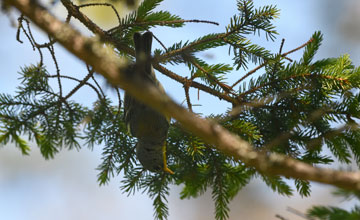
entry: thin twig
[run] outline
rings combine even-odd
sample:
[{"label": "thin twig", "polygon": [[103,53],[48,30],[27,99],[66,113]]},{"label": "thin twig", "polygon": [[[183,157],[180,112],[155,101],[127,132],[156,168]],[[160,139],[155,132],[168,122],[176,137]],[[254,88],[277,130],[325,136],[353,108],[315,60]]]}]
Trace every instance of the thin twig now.
[{"label": "thin twig", "polygon": [[[276,71],[277,73],[278,67],[280,65],[280,61],[282,60],[280,60],[274,64],[272,70],[269,74],[274,75],[275,75]],[[282,39],[279,50],[279,54],[283,53],[282,52],[283,47],[284,45],[285,39]]]},{"label": "thin twig", "polygon": [[153,36],[157,42],[161,45],[166,52],[168,51],[164,44],[163,45],[162,41],[161,41],[156,37],[157,36],[153,34]]},{"label": "thin twig", "polygon": [[265,60],[263,63],[252,70],[250,71],[242,77],[231,86],[231,90],[232,89],[239,83],[246,78],[254,73],[258,70],[265,66],[267,63]]},{"label": "thin twig", "polygon": [[35,50],[35,43],[33,38],[31,32],[29,21],[25,18],[24,19],[24,16],[22,20],[26,22],[28,30],[27,32],[25,29],[21,24],[21,28],[22,28],[24,33],[28,39],[32,46],[33,50]]},{"label": "thin twig", "polygon": [[[102,96],[98,90],[95,86],[87,82],[85,82],[85,86],[86,85],[90,87],[94,90],[97,95],[99,99],[102,99]],[[78,79],[73,77],[64,75],[60,75],[61,78],[69,79],[81,83],[81,80]],[[52,78],[59,77],[56,75],[49,75],[46,77]]]},{"label": "thin twig", "polygon": [[105,98],[105,94],[97,81],[93,75],[91,77],[98,88],[103,98]]},{"label": "thin twig", "polygon": [[193,112],[192,107],[192,105],[190,99],[189,92],[189,88],[192,82],[191,80],[186,80],[186,84],[185,82],[184,87],[186,100],[188,107],[189,111],[192,112]]},{"label": "thin twig", "polygon": [[[37,49],[37,52],[38,50],[40,56],[40,60],[39,65],[42,66],[43,64],[43,55],[41,49],[36,45],[38,45],[35,40],[32,34],[30,26],[30,22],[25,18],[22,16],[21,15],[19,19],[19,23],[21,20],[21,25],[18,27],[21,28],[28,39],[30,43],[32,46],[33,50]],[[27,25],[27,29],[26,31],[22,24],[22,21],[25,21]]]},{"label": "thin twig", "polygon": [[[55,65],[57,78],[59,89],[59,98],[57,103],[58,107],[57,115],[56,120],[56,125],[54,126],[58,127],[60,122],[60,117],[62,110],[62,102],[66,103],[66,101],[67,100],[63,99],[63,93],[61,80],[60,75],[60,69],[58,65],[57,59],[55,55],[55,51],[53,45],[51,45],[51,44],[47,47],[50,53],[52,58]],[[49,34],[49,39],[51,42],[51,38]],[[38,48],[39,50],[41,49],[39,48]]]},{"label": "thin twig", "polygon": [[[267,63],[267,61],[264,61],[263,63],[252,70],[250,71],[237,81],[231,86],[232,89],[239,83],[249,76],[256,72],[258,70],[265,66]],[[311,39],[302,45],[296,48],[285,53],[281,54],[281,57],[286,58],[289,54],[301,49],[302,48],[306,46],[313,41],[313,38],[311,38]],[[282,46],[281,47],[282,49]]]},{"label": "thin twig", "polygon": [[62,99],[63,95],[62,86],[60,76],[60,68],[59,68],[57,60],[55,55],[55,51],[53,47],[53,45],[49,45],[49,47],[47,47],[52,57],[56,70],[58,83],[60,96]]},{"label": "thin twig", "polygon": [[[30,28],[30,24],[28,20],[27,19],[23,19],[26,21],[29,34],[29,35],[31,39],[31,41],[34,47],[38,49],[40,53],[40,48],[45,48],[49,47],[49,46],[54,44],[56,41],[52,39],[51,38],[49,35],[49,42],[47,43],[41,44],[37,43],[34,37]],[[42,57],[42,54],[41,55]]]},{"label": "thin twig", "polygon": [[91,77],[92,77],[94,72],[93,71],[89,72],[83,80],[81,80],[81,82],[68,93],[69,94],[64,97],[65,100],[72,96],[72,95],[84,85],[85,85],[85,84],[90,78]]},{"label": "thin twig", "polygon": [[[62,104],[60,103],[64,103],[70,112],[73,112],[70,106],[66,101],[67,100],[62,99],[57,93],[45,90],[44,92],[54,96],[57,97],[58,97],[58,101],[57,102],[58,106]],[[49,106],[52,107],[56,105],[54,105]]]},{"label": "thin twig", "polygon": [[23,14],[22,13],[18,19],[18,26],[17,31],[16,38],[18,42],[23,43],[23,42],[20,38],[20,31],[22,27]]},{"label": "thin twig", "polygon": [[308,220],[312,220],[308,218],[307,217],[303,212],[302,212],[298,210],[291,207],[287,207],[287,211],[288,211],[298,216]]},{"label": "thin twig", "polygon": [[[334,113],[332,109],[327,109],[324,107],[310,112],[309,116],[304,122],[295,124],[290,128],[289,127],[288,131],[282,132],[276,137],[268,143],[263,146],[262,149],[263,152],[267,152],[271,151],[273,147],[277,146],[288,140],[296,134],[297,134],[296,129],[299,125],[305,127],[307,123],[311,123],[318,120],[325,115]],[[312,149],[320,144],[324,138],[329,138],[334,137],[343,132],[346,130],[353,129],[359,129],[358,125],[353,123],[350,123],[336,129],[332,129],[324,133],[320,134],[319,135],[318,137],[314,138],[308,142],[306,147],[310,150],[314,150]],[[343,114],[340,112],[336,112],[336,114]]]},{"label": "thin twig", "polygon": [[283,53],[282,52],[283,47],[284,45],[285,39],[283,38],[281,42],[279,50],[279,54]]},{"label": "thin twig", "polygon": [[116,88],[115,90],[117,94],[118,100],[118,111],[116,117],[117,119],[120,114],[121,110],[122,102],[120,94],[119,88]]},{"label": "thin twig", "polygon": [[278,214],[276,214],[275,217],[281,220],[288,220],[288,219]]},{"label": "thin twig", "polygon": [[296,51],[301,49],[309,44],[314,41],[314,38],[311,38],[311,39],[307,41],[307,42],[300,46],[294,49],[282,54],[283,58],[284,57],[294,52],[296,52]]},{"label": "thin twig", "polygon": [[[105,99],[105,94],[102,89],[98,82],[97,81],[94,76],[94,74],[92,74],[91,77],[94,82],[98,88],[98,89],[100,92],[103,98]],[[86,65],[87,69],[89,73],[92,72],[94,72],[90,67],[89,65]]]},{"label": "thin twig", "polygon": [[70,15],[72,14],[68,13],[66,19],[65,18],[65,23],[69,24],[72,16]]}]

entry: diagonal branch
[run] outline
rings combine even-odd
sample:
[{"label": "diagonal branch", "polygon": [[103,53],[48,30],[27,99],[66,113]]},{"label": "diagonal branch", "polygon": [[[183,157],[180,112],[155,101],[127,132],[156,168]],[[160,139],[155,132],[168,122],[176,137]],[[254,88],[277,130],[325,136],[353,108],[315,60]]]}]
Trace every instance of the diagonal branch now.
[{"label": "diagonal branch", "polygon": [[155,25],[162,26],[175,24],[188,23],[206,23],[215,25],[219,25],[219,23],[211,21],[202,20],[194,19],[190,20],[186,20],[180,19],[180,20],[162,21],[153,21],[137,22],[129,24],[120,24],[119,26],[109,29],[107,32],[111,33],[119,29],[120,29],[133,26],[148,26]]},{"label": "diagonal branch", "polygon": [[319,182],[334,185],[345,189],[360,190],[360,172],[346,172],[314,167],[310,165],[279,154],[264,154],[255,151],[249,143],[236,136],[217,124],[199,117],[177,104],[168,97],[160,92],[159,89],[143,81],[135,76],[131,77],[125,74],[125,65],[119,62],[116,56],[105,52],[100,42],[92,40],[83,36],[77,31],[53,17],[47,10],[35,1],[29,0],[3,0],[7,5],[15,7],[22,13],[28,17],[44,31],[53,37],[68,50],[80,59],[93,66],[94,70],[104,76],[112,85],[121,87],[132,95],[146,104],[161,112],[174,118],[182,124],[184,128],[198,136],[212,146],[235,159],[240,160],[247,165],[254,167],[259,171],[267,175],[281,175],[288,177]]},{"label": "diagonal branch", "polygon": [[[194,81],[193,80],[189,86],[192,87],[199,89],[217,97],[220,99],[226,100],[234,105],[237,105],[239,102],[235,99],[225,94],[210,88],[205,85],[202,84]],[[161,72],[165,75],[183,84],[184,85],[186,84],[188,79],[184,77],[178,75],[169,70],[163,66],[157,63],[153,63],[153,67],[160,72]]]}]

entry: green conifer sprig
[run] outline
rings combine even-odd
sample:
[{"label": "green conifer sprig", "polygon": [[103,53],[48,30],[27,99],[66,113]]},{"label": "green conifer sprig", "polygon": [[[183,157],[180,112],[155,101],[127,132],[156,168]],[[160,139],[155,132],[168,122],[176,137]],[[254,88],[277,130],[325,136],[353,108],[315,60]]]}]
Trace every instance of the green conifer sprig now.
[{"label": "green conifer sprig", "polygon": [[115,173],[118,174],[122,172],[127,173],[133,170],[135,163],[134,147],[135,141],[127,132],[126,126],[122,119],[123,115],[121,111],[120,114],[116,106],[111,106],[111,101],[108,99],[103,99],[96,102],[92,111],[89,111],[86,120],[87,122],[84,130],[86,143],[90,148],[95,144],[104,144],[103,156],[102,158],[103,162],[97,168],[100,172],[98,176],[98,180],[100,184],[106,184]]},{"label": "green conifer sprig", "polygon": [[293,189],[284,181],[282,177],[276,176],[267,176],[261,175],[261,177],[265,184],[269,187],[274,191],[275,191],[281,195],[284,195],[289,196],[293,195]]},{"label": "green conifer sprig", "polygon": [[151,199],[153,199],[154,213],[154,217],[156,220],[160,220],[167,219],[167,218],[169,214],[169,210],[167,204],[167,198],[169,194],[169,187],[170,181],[169,183],[170,178],[163,174],[159,174],[155,175],[149,176],[144,180],[142,187],[146,189],[148,194]]},{"label": "green conifer sprig", "polygon": [[84,117],[86,112],[85,108],[76,103],[59,98],[58,94],[54,92],[48,84],[47,75],[45,68],[41,66],[31,66],[23,68],[21,73],[22,85],[18,87],[17,96],[0,95],[1,117],[1,121],[3,133],[0,136],[3,145],[9,142],[15,142],[21,149],[24,154],[27,154],[30,149],[18,135],[28,135],[30,141],[35,141],[38,145],[42,154],[46,159],[52,158],[64,145],[70,149],[80,147],[77,139],[81,137],[80,132],[77,128],[81,121]]},{"label": "green conifer sprig", "polygon": [[161,11],[153,12],[153,10],[164,0],[150,0],[148,1],[143,1],[138,8],[138,9],[127,15],[122,19],[118,27],[114,28],[109,31],[114,38],[119,42],[123,43],[127,45],[132,45],[132,37],[135,32],[139,32],[147,30],[152,27],[159,25],[168,26],[174,28],[181,27],[185,24],[183,22],[173,23],[166,23],[169,21],[178,21],[182,19],[179,16],[173,15],[169,12],[165,11]]},{"label": "green conifer sprig", "polygon": [[122,185],[120,187],[123,192],[127,193],[128,197],[130,195],[134,195],[135,193],[136,192],[141,189],[141,183],[146,173],[145,173],[143,169],[139,167],[136,167],[131,169],[131,172],[126,172],[124,175],[124,180],[121,181]]},{"label": "green conifer sprig", "polygon": [[208,161],[209,167],[209,183],[212,188],[212,197],[214,201],[215,205],[215,219],[225,219],[229,218],[229,203],[245,185],[247,185],[254,174],[253,170],[247,169],[242,165],[235,162],[228,161],[225,157],[217,155],[213,153],[207,157],[211,159]]},{"label": "green conifer sprig", "polygon": [[326,220],[331,219],[338,220],[342,219],[347,220],[355,220],[360,218],[360,208],[359,206],[355,206],[349,211],[348,211],[344,209],[330,206],[326,207],[327,206],[315,206],[313,207],[307,211],[307,216],[310,218],[314,218],[322,220]]},{"label": "green conifer sprig", "polygon": [[295,185],[297,190],[302,197],[306,197],[310,196],[311,191],[310,186],[310,182],[308,181],[296,179],[295,181]]},{"label": "green conifer sprig", "polygon": [[[314,206],[310,208],[306,211],[306,216],[310,219],[316,219],[325,220],[330,219],[339,220],[337,219],[352,220],[359,219],[360,217],[360,208],[358,204],[357,204],[350,208],[351,207],[344,209],[332,206]],[[344,200],[351,200],[355,201],[354,199],[358,200],[360,199],[360,195],[358,191],[352,191],[340,189],[337,189],[333,194],[338,197],[343,197]]]},{"label": "green conifer sprig", "polygon": [[187,62],[189,68],[191,72],[191,79],[193,80],[198,78],[202,80],[207,85],[211,88],[217,91],[221,91],[221,89],[225,91],[226,91],[227,87],[224,88],[226,78],[225,77],[226,74],[230,72],[232,69],[231,65],[225,64],[220,64],[222,63],[210,65],[203,61],[203,60],[193,57],[195,58],[188,58],[191,59]]}]

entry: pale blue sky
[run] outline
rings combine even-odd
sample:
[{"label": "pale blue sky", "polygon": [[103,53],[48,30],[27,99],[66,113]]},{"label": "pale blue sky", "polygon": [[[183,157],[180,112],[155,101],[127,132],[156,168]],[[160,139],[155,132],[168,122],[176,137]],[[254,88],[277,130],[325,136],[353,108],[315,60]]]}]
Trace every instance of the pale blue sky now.
[{"label": "pale blue sky", "polygon": [[[10,143],[8,146],[0,148],[0,219],[8,220],[77,219],[153,219],[152,201],[139,193],[134,196],[128,197],[119,190],[121,177],[116,177],[109,185],[99,187],[96,181],[97,172],[95,169],[100,162],[101,146],[95,147],[93,153],[85,148],[79,151],[63,151],[57,155],[54,160],[46,161],[41,157],[37,148],[33,146],[31,156],[24,156]],[[256,40],[273,51],[277,51],[282,38],[286,39],[283,51],[290,50],[306,42],[315,31],[320,30],[324,33],[324,41],[317,58],[338,56],[344,53],[349,53],[357,66],[360,62],[359,45],[360,34],[356,30],[360,29],[358,24],[360,19],[357,15],[360,9],[360,4],[355,0],[340,1],[332,0],[307,0],[299,1],[279,0],[255,1],[255,5],[276,4],[281,11],[281,17],[275,23],[280,34],[276,42],[268,43]],[[313,203],[347,206],[339,200],[334,200],[327,194],[330,187],[314,184],[312,198],[303,199],[295,195],[295,199],[278,196],[255,179],[231,203],[230,219],[265,219],[275,219],[275,214],[280,214],[293,220],[302,219],[286,211],[288,205],[303,211]],[[152,31],[168,46],[179,40],[191,40],[211,32],[222,32],[229,19],[236,11],[236,0],[218,1],[214,0],[180,1],[165,0],[159,9],[171,11],[185,19],[201,19],[215,21],[221,23],[218,27],[207,24],[187,24],[185,28],[177,30],[166,28],[160,28]],[[37,52],[33,50],[23,35],[24,45],[16,41],[16,29],[10,26],[9,20],[4,14],[0,14],[0,58],[1,69],[0,93],[12,93],[18,84],[17,77],[20,66],[36,63],[39,59]],[[213,204],[209,193],[197,199],[180,201],[178,193],[181,188],[173,187],[169,198],[170,220],[185,219],[213,219]],[[85,71],[84,66],[74,57],[59,47],[56,51],[62,72],[68,75],[82,75]],[[201,92],[200,101],[196,100],[196,90],[192,89],[192,100],[203,105],[194,109],[205,114],[223,112],[229,105]],[[167,92],[179,102],[184,99],[182,86],[157,73]],[[228,47],[208,52],[214,56],[209,62],[231,62],[227,55]],[[90,105],[96,96],[90,90],[84,89],[72,98]],[[185,67],[171,66],[168,67],[184,77],[189,73]],[[230,80],[238,78],[245,72],[241,70],[231,74]],[[46,53],[46,63],[51,71],[55,70]],[[295,59],[302,55],[300,51],[290,56]],[[42,34],[35,33],[40,42]],[[65,82],[66,87],[70,89],[72,85]]]}]

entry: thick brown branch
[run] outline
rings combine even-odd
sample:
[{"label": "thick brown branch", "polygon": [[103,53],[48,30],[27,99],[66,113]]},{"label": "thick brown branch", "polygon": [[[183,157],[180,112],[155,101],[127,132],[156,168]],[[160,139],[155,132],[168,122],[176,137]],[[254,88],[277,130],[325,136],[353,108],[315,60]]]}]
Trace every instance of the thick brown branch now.
[{"label": "thick brown branch", "polygon": [[61,44],[76,56],[93,66],[94,70],[103,75],[109,82],[115,86],[119,86],[127,91],[133,96],[157,110],[174,118],[182,124],[184,128],[198,136],[212,146],[216,146],[217,149],[228,155],[240,160],[249,166],[255,167],[258,171],[268,175],[282,175],[288,177],[320,182],[333,185],[347,189],[360,190],[360,172],[350,172],[336,171],[328,169],[317,168],[310,165],[279,154],[264,154],[254,151],[249,143],[241,139],[237,136],[231,133],[219,125],[199,117],[177,104],[167,96],[162,94],[158,88],[146,83],[135,76],[131,77],[127,76],[123,71],[125,67],[118,62],[115,55],[106,54],[100,42],[90,40],[71,28],[70,26],[62,23],[47,12],[47,10],[40,6],[35,1],[27,0],[4,0],[8,5],[12,5],[29,18],[43,30],[55,38]]}]

